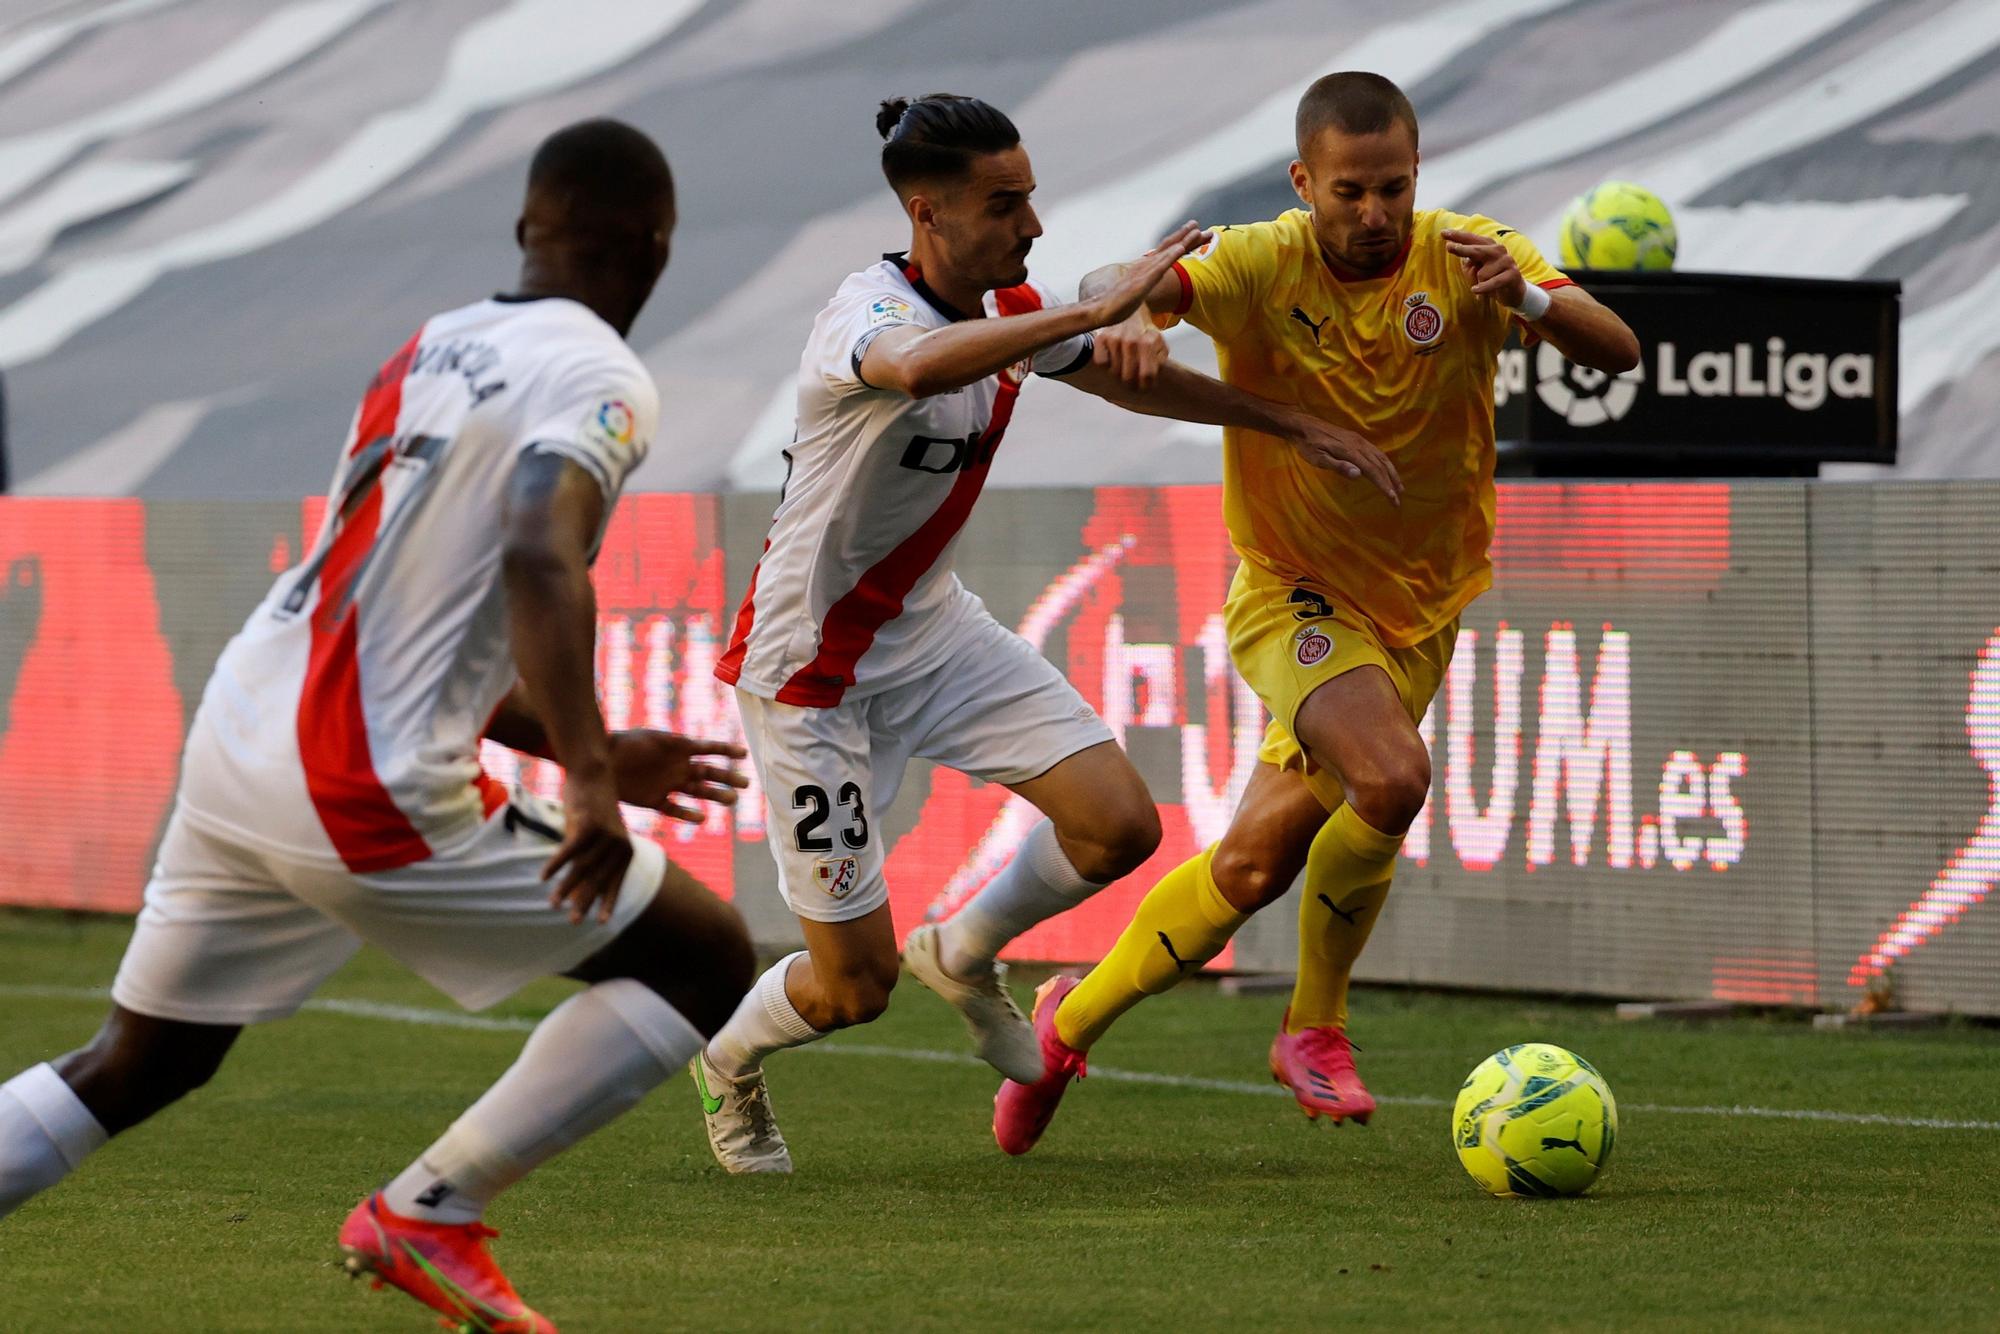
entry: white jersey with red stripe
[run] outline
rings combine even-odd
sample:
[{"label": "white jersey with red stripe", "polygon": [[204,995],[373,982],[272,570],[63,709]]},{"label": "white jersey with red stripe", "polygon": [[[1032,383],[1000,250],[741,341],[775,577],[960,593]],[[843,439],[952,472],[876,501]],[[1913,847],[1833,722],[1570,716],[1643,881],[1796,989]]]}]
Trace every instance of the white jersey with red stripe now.
[{"label": "white jersey with red stripe", "polygon": [[[1059,342],[1004,371],[955,391],[918,399],[866,383],[860,368],[870,342],[891,327],[942,328],[966,316],[947,305],[900,255],[848,277],[817,319],[801,361],[795,441],[787,453],[790,471],[759,563],[716,675],[750,694],[804,707],[826,707],[883,690],[928,672],[950,651],[954,629],[984,609],[952,571],[956,541],[987,477],[1022,383],[1029,372],[1062,376],[1089,363],[1094,345],[1089,333]],[[1059,304],[1047,290],[1032,281],[985,296],[987,317],[1015,315]]]},{"label": "white jersey with red stripe", "polygon": [[284,573],[220,657],[190,732],[179,809],[196,826],[302,862],[336,864],[358,873],[409,865],[471,840],[502,793],[479,770],[477,750],[484,728],[516,678],[501,577],[505,495],[520,456],[547,451],[579,464],[604,489],[606,514],[653,437],[659,404],[651,377],[615,330],[585,306],[563,298],[493,298],[435,316],[381,368],[362,400],[333,478],[325,521],[303,562]]}]

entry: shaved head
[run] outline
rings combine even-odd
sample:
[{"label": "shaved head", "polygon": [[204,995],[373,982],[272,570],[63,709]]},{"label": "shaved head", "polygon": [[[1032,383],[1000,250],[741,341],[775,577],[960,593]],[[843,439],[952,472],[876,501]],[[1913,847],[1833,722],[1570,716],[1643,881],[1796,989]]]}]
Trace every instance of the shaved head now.
[{"label": "shaved head", "polygon": [[538,148],[530,164],[524,213],[530,224],[548,226],[574,236],[650,233],[674,204],[674,185],[666,157],[650,137],[630,125],[612,119],[593,119],[574,124],[548,137]]},{"label": "shaved head", "polygon": [[532,158],[516,238],[523,252],[522,289],[528,292],[572,296],[595,309],[622,333],[628,331],[666,265],[677,217],[674,184],[664,153],[646,133],[614,119],[592,119],[566,127],[543,141]]},{"label": "shaved head", "polygon": [[1295,119],[1295,136],[1299,156],[1307,158],[1319,134],[1330,129],[1346,135],[1370,135],[1382,133],[1399,123],[1408,129],[1412,148],[1418,144],[1418,126],[1413,104],[1395,83],[1384,76],[1367,71],[1343,71],[1323,76],[1311,85],[1298,103]]}]

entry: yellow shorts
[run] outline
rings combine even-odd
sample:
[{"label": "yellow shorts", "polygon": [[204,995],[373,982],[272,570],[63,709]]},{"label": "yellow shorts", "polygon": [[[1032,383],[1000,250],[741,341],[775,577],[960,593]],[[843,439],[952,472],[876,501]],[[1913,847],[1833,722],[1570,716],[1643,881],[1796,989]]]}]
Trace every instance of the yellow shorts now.
[{"label": "yellow shorts", "polygon": [[1336,777],[1310,761],[1294,738],[1293,721],[1302,702],[1321,684],[1370,663],[1387,672],[1412,722],[1420,722],[1448,669],[1457,633],[1455,621],[1412,648],[1386,647],[1372,621],[1323,590],[1287,584],[1246,562],[1237,571],[1223,612],[1233,664],[1273,716],[1258,756],[1259,761],[1303,773],[1309,786],[1331,812],[1345,800]]}]

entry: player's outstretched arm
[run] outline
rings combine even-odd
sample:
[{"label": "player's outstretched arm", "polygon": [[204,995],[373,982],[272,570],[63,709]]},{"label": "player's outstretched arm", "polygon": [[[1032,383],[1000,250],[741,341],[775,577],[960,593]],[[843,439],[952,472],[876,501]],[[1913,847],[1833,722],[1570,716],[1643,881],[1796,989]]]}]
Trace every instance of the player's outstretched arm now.
[{"label": "player's outstretched arm", "polygon": [[1581,287],[1570,286],[1552,291],[1550,309],[1534,326],[1536,332],[1574,362],[1618,375],[1638,365],[1642,354],[1638,338],[1622,319]]},{"label": "player's outstretched arm", "polygon": [[[1167,345],[1152,317],[1176,310],[1182,295],[1181,283],[1169,263],[1147,292],[1140,307],[1115,325],[1102,329],[1096,337],[1095,362],[1108,368],[1126,383],[1142,388],[1149,386],[1169,357]],[[1097,300],[1124,279],[1131,266],[1123,263],[1104,266],[1086,275],[1079,287],[1079,301]]]},{"label": "player's outstretched arm", "polygon": [[1391,460],[1358,433],[1335,426],[1298,408],[1268,400],[1169,360],[1160,366],[1148,385],[1129,384],[1101,359],[1063,378],[1063,382],[1135,412],[1190,422],[1247,428],[1285,440],[1314,466],[1355,478],[1366,478],[1399,506],[1403,485]]},{"label": "player's outstretched arm", "polygon": [[1620,317],[1579,287],[1568,286],[1545,292],[1528,284],[1513,253],[1499,239],[1476,232],[1448,228],[1440,233],[1448,251],[1461,260],[1462,269],[1473,293],[1498,302],[1531,324],[1536,334],[1548,341],[1573,362],[1615,375],[1638,365],[1641,351],[1637,337]]},{"label": "player's outstretched arm", "polygon": [[566,907],[572,920],[580,922],[595,905],[601,920],[608,920],[633,852],[620,811],[609,738],[597,705],[594,686],[595,600],[588,572],[589,554],[603,519],[604,493],[589,471],[556,453],[531,450],[523,454],[510,481],[503,519],[502,575],[510,632],[521,691],[557,762],[564,767],[565,838],[543,870],[544,880],[566,872],[551,894],[551,906]]},{"label": "player's outstretched arm", "polygon": [[[680,799],[735,806],[740,791],[748,787],[749,777],[729,761],[745,759],[748,752],[739,743],[694,738],[663,730],[640,728],[611,732],[610,750],[618,797],[622,803],[651,809],[676,820],[699,824],[707,812]],[[554,750],[527,697],[524,686],[517,682],[498,708],[485,733],[487,738],[526,754],[554,761]]]},{"label": "player's outstretched arm", "polygon": [[1123,277],[1094,299],[1039,312],[992,320],[964,320],[938,330],[922,331],[913,327],[891,328],[870,342],[859,369],[864,384],[921,398],[950,391],[977,382],[1058,343],[1120,321],[1135,312],[1176,260],[1207,239],[1197,224],[1189,222],[1129,266]]}]

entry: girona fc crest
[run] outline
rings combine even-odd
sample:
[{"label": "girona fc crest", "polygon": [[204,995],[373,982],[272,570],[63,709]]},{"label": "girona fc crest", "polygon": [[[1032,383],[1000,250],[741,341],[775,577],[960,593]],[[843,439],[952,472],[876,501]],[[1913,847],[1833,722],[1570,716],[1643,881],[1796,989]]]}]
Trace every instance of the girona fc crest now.
[{"label": "girona fc crest", "polygon": [[1303,667],[1314,666],[1327,657],[1334,647],[1331,637],[1322,628],[1310,624],[1295,636],[1295,654],[1298,664]]},{"label": "girona fc crest", "polygon": [[1443,316],[1437,307],[1431,303],[1427,292],[1420,291],[1411,294],[1405,301],[1406,309],[1403,324],[1406,335],[1420,351],[1428,351],[1436,344],[1444,329]]}]

